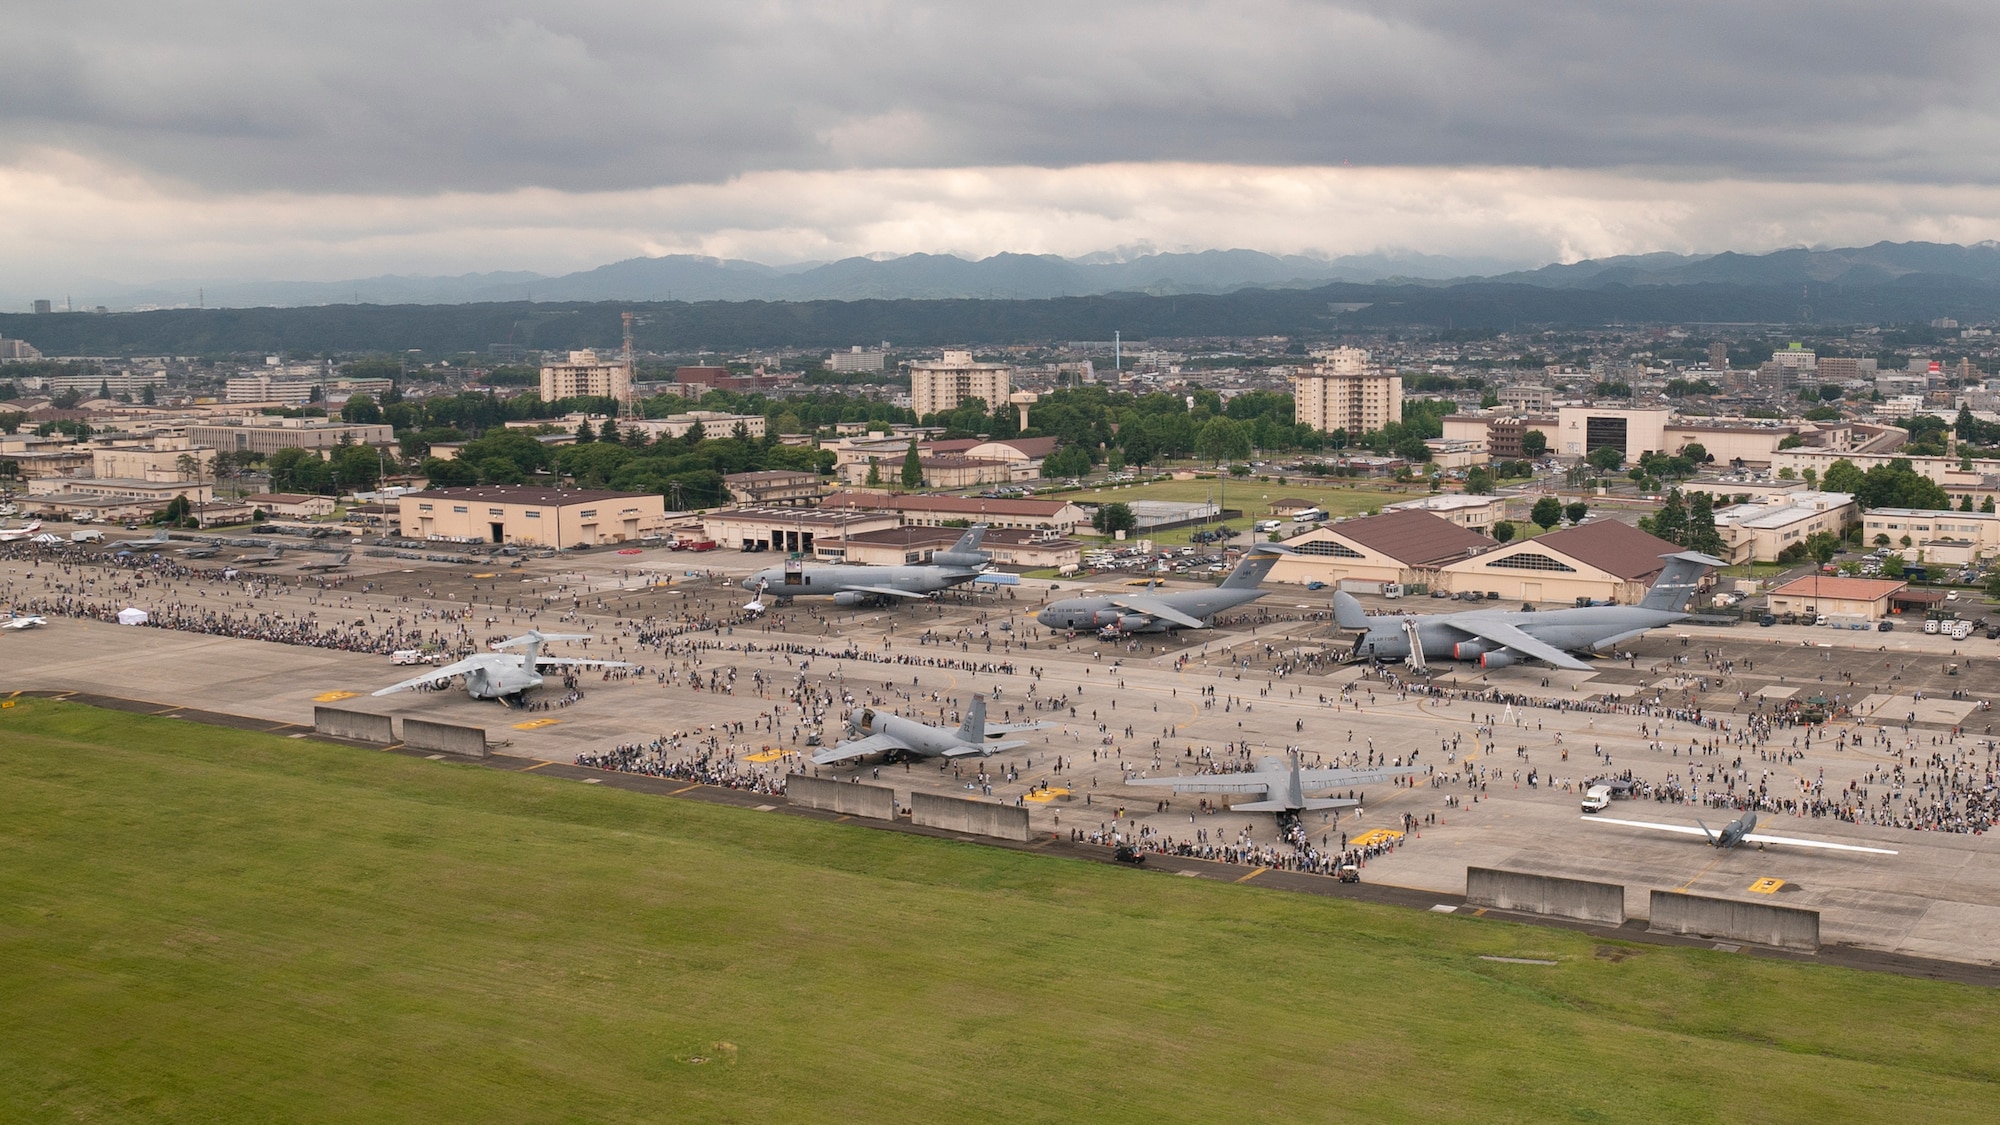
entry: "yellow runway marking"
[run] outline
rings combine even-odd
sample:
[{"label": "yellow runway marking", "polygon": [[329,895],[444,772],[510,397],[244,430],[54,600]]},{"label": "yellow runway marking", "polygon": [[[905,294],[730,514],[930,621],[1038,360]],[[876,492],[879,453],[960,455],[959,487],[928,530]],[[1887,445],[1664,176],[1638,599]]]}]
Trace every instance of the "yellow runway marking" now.
[{"label": "yellow runway marking", "polygon": [[1072,791],[1067,788],[1052,788],[1045,790],[1041,790],[1025,795],[1024,800],[1032,802],[1045,803],[1060,797],[1066,797],[1072,795]]},{"label": "yellow runway marking", "polygon": [[470,576],[474,579],[492,579],[497,577],[497,573],[475,573]]},{"label": "yellow runway marking", "polygon": [[779,760],[785,757],[788,752],[778,748],[767,748],[762,751],[744,755],[744,760],[750,762],[765,763]]},{"label": "yellow runway marking", "polygon": [[1785,880],[1767,877],[1759,879],[1751,884],[1748,889],[1749,893],[1774,894],[1785,885]]},{"label": "yellow runway marking", "polygon": [[1376,828],[1351,838],[1349,842],[1349,847],[1368,847],[1401,839],[1405,835],[1401,832],[1382,828]]},{"label": "yellow runway marking", "polygon": [[544,718],[512,724],[513,729],[527,731],[534,730],[560,723],[560,719]]},{"label": "yellow runway marking", "polygon": [[529,772],[535,770],[554,764],[552,761],[537,761],[534,765],[528,766],[516,772]]},{"label": "yellow runway marking", "polygon": [[334,690],[322,693],[314,697],[314,702],[329,703],[356,697],[359,693],[350,691]]},{"label": "yellow runway marking", "polygon": [[1712,860],[1686,882],[1676,889],[1680,892],[1684,892],[1721,861],[1722,857],[1719,853],[1716,858]]},{"label": "yellow runway marking", "polygon": [[679,795],[703,787],[698,783],[673,791],[668,795]]},{"label": "yellow runway marking", "polygon": [[1249,873],[1233,881],[1237,883],[1244,883],[1250,881],[1270,869],[1263,867],[1258,867]]}]

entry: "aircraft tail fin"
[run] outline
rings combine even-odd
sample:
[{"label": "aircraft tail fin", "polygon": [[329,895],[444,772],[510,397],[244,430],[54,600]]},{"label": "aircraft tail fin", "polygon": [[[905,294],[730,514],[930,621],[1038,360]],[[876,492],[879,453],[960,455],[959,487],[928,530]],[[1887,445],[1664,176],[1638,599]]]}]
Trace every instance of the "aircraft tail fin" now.
[{"label": "aircraft tail fin", "polygon": [[974,567],[983,566],[992,561],[990,553],[984,552],[981,545],[990,525],[982,524],[971,525],[949,550],[934,553],[931,561],[938,565]]},{"label": "aircraft tail fin", "polygon": [[1336,591],[1332,599],[1336,623],[1341,629],[1366,629],[1370,627],[1368,616],[1358,599],[1344,592]]},{"label": "aircraft tail fin", "polygon": [[1269,544],[1259,544],[1247,554],[1221,584],[1220,589],[1256,589],[1272,570],[1283,554],[1292,553],[1282,549],[1275,549]]},{"label": "aircraft tail fin", "polygon": [[1702,830],[1707,837],[1712,847],[1718,845],[1719,841],[1715,834],[1712,830],[1708,829],[1705,823],[1697,818],[1697,824]]},{"label": "aircraft tail fin", "polygon": [[957,733],[961,741],[974,744],[983,744],[985,736],[985,698],[981,695],[974,695],[970,706]]},{"label": "aircraft tail fin", "polygon": [[1726,565],[1723,561],[1699,552],[1688,551],[1661,556],[1667,563],[1640,604],[1641,608],[1679,613],[1685,610],[1702,577],[1709,569]]}]

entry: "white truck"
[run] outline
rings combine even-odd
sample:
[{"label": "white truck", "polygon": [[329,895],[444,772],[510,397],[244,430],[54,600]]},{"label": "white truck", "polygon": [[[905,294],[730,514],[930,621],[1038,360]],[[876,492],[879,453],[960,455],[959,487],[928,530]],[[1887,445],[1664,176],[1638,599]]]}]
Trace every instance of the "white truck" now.
[{"label": "white truck", "polygon": [[102,542],[104,538],[102,531],[94,529],[81,529],[73,531],[70,535],[70,540],[75,543]]},{"label": "white truck", "polygon": [[1602,784],[1589,787],[1581,801],[1581,808],[1584,813],[1591,814],[1600,812],[1609,806],[1611,799],[1611,788]]}]

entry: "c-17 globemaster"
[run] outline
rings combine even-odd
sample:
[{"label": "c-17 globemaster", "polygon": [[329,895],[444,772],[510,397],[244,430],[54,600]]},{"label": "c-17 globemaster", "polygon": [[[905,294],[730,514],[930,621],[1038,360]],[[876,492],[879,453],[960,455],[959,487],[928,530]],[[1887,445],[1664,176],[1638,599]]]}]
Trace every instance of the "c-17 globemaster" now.
[{"label": "c-17 globemaster", "polygon": [[863,737],[822,750],[812,756],[815,764],[828,765],[878,753],[891,757],[946,757],[984,756],[1025,744],[1024,740],[988,742],[994,736],[1052,725],[1043,722],[989,726],[985,724],[985,697],[975,695],[961,725],[955,729],[935,727],[870,707],[856,707],[850,716],[850,730],[872,732]]},{"label": "c-17 globemaster", "polygon": [[1134,633],[1211,628],[1215,615],[1257,600],[1268,592],[1259,586],[1283,554],[1292,553],[1289,548],[1268,543],[1255,544],[1221,584],[1210,588],[1159,593],[1136,591],[1065,599],[1050,604],[1037,615],[1038,623],[1052,629],[1099,629],[1109,633]]},{"label": "c-17 globemaster", "polygon": [[1337,626],[1362,631],[1353,648],[1354,657],[1390,660],[1409,658],[1420,669],[1426,659],[1476,660],[1482,668],[1495,669],[1533,658],[1561,668],[1586,669],[1591,666],[1569,654],[1576,651],[1597,651],[1690,616],[1684,609],[1707,569],[1725,565],[1721,560],[1693,551],[1660,556],[1668,560],[1646,597],[1636,606],[1592,606],[1532,612],[1474,610],[1456,613],[1414,616],[1369,616],[1353,596],[1337,591],[1333,598]]},{"label": "c-17 globemaster", "polygon": [[756,595],[744,608],[754,613],[763,611],[767,595],[785,604],[795,597],[831,597],[835,605],[850,606],[899,600],[922,600],[938,592],[972,581],[1010,584],[1019,580],[1013,576],[986,575],[985,570],[992,556],[979,549],[989,525],[975,524],[948,550],[934,553],[929,564],[882,566],[839,564],[811,566],[791,565],[768,568],[747,577],[741,585]]}]

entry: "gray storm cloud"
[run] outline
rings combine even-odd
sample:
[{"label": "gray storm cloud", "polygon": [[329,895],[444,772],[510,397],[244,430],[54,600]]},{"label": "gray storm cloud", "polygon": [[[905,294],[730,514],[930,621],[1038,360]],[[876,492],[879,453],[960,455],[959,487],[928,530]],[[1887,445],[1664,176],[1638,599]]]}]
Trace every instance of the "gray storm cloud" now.
[{"label": "gray storm cloud", "polygon": [[1668,176],[1979,183],[2000,180],[2000,160],[1985,143],[2000,108],[1991,71],[1995,9],[1970,3],[1592,2],[1573,0],[961,4],[500,3],[138,4],[25,5],[13,11],[0,57],[0,143],[63,150],[212,191],[385,192],[642,189],[766,171],[1183,161],[1219,164],[1648,168]]}]

